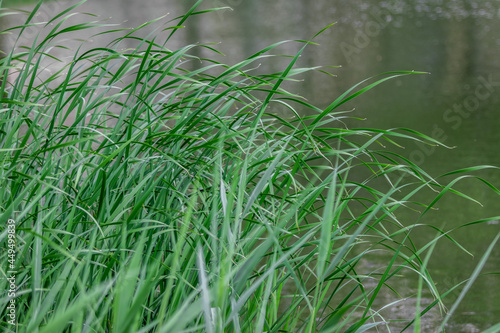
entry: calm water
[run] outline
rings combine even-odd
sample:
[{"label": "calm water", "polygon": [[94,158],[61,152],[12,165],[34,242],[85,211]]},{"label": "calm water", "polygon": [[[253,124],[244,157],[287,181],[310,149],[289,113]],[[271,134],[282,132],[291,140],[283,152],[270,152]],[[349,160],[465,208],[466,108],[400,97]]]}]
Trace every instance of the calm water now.
[{"label": "calm water", "polygon": [[[321,46],[308,48],[299,65],[342,65],[333,71],[338,77],[330,78],[321,74],[306,76],[300,92],[317,106],[326,106],[340,93],[364,78],[386,71],[399,70],[427,70],[431,75],[412,76],[391,81],[345,106],[346,110],[355,108],[354,114],[367,120],[349,122],[349,127],[412,128],[435,137],[455,149],[431,148],[407,145],[405,150],[396,151],[407,156],[435,177],[448,171],[475,165],[500,165],[499,147],[500,129],[500,1],[448,0],[389,1],[291,0],[207,0],[204,5],[208,7],[231,6],[234,10],[203,15],[192,21],[174,44],[182,45],[186,42],[222,42],[218,48],[226,54],[225,63],[234,63],[275,42],[287,39],[308,39],[331,22],[338,23],[317,39]],[[475,256],[469,256],[452,244],[444,240],[436,247],[430,270],[441,291],[469,277],[485,249],[500,230],[500,224],[496,222],[462,230],[451,234]],[[447,230],[473,220],[500,215],[500,199],[481,182],[468,179],[457,186],[481,202],[483,207],[450,195],[437,205],[438,209],[421,221]],[[500,276],[489,275],[479,278],[462,303],[449,326],[448,332],[478,332],[500,321]],[[90,0],[84,9],[109,18],[109,22],[122,22],[133,27],[170,11],[172,18],[186,11],[194,1],[136,0]],[[393,282],[393,287],[408,291],[403,295],[410,299],[383,311],[390,318],[403,318],[414,311],[411,298],[418,285],[411,275]],[[494,250],[483,272],[500,272],[500,244]],[[500,172],[492,170],[476,173],[500,188]],[[418,244],[423,244],[436,234],[430,228],[414,235]],[[434,332],[433,327],[439,320],[439,313],[430,313],[424,332]],[[388,259],[381,255],[363,264],[373,268]],[[386,293],[378,306],[397,300],[394,295]],[[291,43],[279,50],[292,53],[299,48],[298,44]],[[263,70],[272,70],[275,64],[263,65]],[[415,223],[415,216],[408,215],[408,224]],[[447,305],[457,296],[458,291],[448,300]],[[52,5],[56,10],[61,2]]]}]

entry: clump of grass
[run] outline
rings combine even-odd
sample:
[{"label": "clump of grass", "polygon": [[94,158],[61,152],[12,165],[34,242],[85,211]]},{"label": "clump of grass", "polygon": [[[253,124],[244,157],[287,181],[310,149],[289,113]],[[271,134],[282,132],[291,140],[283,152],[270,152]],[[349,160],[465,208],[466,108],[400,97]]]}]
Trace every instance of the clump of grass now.
[{"label": "clump of grass", "polygon": [[[420,317],[442,302],[423,258],[442,237],[456,243],[444,230],[422,248],[411,243],[411,230],[424,225],[397,220],[398,209],[418,209],[423,217],[447,191],[472,199],[452,188],[457,180],[480,167],[453,172],[459,177],[445,185],[403,157],[380,148],[410,139],[438,145],[432,138],[410,130],[346,129],[339,106],[389,79],[417,72],[390,72],[363,82],[342,94],[325,109],[318,108],[281,86],[313,68],[294,68],[301,49],[281,72],[265,75],[257,74],[251,69],[281,43],[277,43],[231,66],[206,58],[196,70],[189,70],[189,60],[200,60],[190,54],[195,47],[215,51],[209,44],[189,45],[172,51],[156,38],[137,38],[133,29],[106,47],[74,52],[72,61],[56,72],[37,80],[62,34],[96,27],[97,23],[71,25],[68,21],[75,7],[54,17],[31,48],[9,52],[1,62],[4,79],[10,71],[10,81],[4,80],[0,92],[6,94],[0,116],[0,224],[5,245],[7,238],[6,220],[16,220],[17,329],[2,321],[4,331],[43,332],[362,332],[377,326],[390,326],[391,318],[383,318],[373,301],[402,273],[420,275],[418,298],[427,290],[436,300],[407,320],[419,326]],[[386,266],[369,271],[358,266],[364,257],[384,250],[392,257]],[[413,202],[415,194],[428,188],[435,198],[428,204]],[[197,3],[186,15],[173,20],[172,33],[191,15],[198,14]],[[137,48],[120,51],[119,44],[131,40],[138,42]],[[9,256],[2,251],[0,269],[5,276]],[[37,6],[19,32],[29,25]],[[278,107],[287,109],[280,116],[273,111]],[[8,283],[2,278],[0,285],[6,291]],[[10,299],[3,294],[2,309]]]}]

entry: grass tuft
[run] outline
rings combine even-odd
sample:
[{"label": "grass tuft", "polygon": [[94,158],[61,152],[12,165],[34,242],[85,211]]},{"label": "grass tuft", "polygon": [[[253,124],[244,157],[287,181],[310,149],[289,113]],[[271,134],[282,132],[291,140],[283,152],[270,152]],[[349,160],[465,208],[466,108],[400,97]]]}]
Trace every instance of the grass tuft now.
[{"label": "grass tuft", "polygon": [[[433,177],[404,157],[385,149],[383,144],[397,147],[411,141],[441,145],[428,136],[408,129],[346,129],[342,120],[347,116],[338,107],[394,77],[422,74],[411,71],[386,72],[353,86],[323,110],[307,102],[299,95],[288,90],[298,75],[323,68],[295,68],[295,62],[309,42],[294,41],[304,46],[280,73],[259,74],[253,69],[283,43],[270,46],[232,66],[214,60],[218,53],[210,44],[188,45],[171,51],[168,41],[191,16],[214,10],[198,10],[199,0],[186,14],[168,23],[168,38],[162,42],[157,34],[139,37],[143,28],[162,22],[158,19],[126,33],[105,47],[74,49],[70,61],[59,60],[53,51],[63,47],[62,35],[105,26],[98,22],[70,23],[78,4],[56,15],[43,28],[31,47],[16,46],[0,61],[2,75],[0,125],[0,240],[6,250],[8,242],[7,219],[16,220],[16,328],[2,319],[3,332],[363,332],[375,327],[390,326],[392,318],[384,318],[374,304],[382,292],[394,292],[396,303],[404,297],[390,283],[408,273],[419,276],[418,297],[431,294],[435,302],[406,320],[409,328],[434,307],[443,306],[444,295],[438,292],[426,266],[436,242],[447,238],[466,251],[448,232],[420,223],[420,219],[445,195],[452,194],[475,200],[452,187],[487,166],[464,169],[445,174],[456,178],[444,183],[441,177]],[[420,248],[411,241],[411,232],[420,227],[439,232],[434,239]],[[386,266],[367,269],[361,262],[370,255],[384,252],[390,259]],[[398,220],[398,210],[421,212],[415,223]],[[492,249],[493,243],[463,290],[464,295],[478,275]],[[0,255],[0,273],[8,277],[9,254],[4,250]],[[25,24],[9,30],[20,34],[31,25],[40,4],[29,15]],[[64,63],[55,72],[46,74],[43,66],[52,61]],[[198,59],[194,54],[197,47],[213,54],[213,58]],[[416,202],[415,196],[425,190],[431,203]],[[6,293],[0,301],[3,311],[10,302]],[[121,50],[121,45],[134,41],[136,48]],[[0,279],[0,287],[8,291],[7,279]],[[443,320],[444,327],[456,305]],[[497,193],[492,184],[478,178]],[[200,65],[191,69],[191,60]]]}]

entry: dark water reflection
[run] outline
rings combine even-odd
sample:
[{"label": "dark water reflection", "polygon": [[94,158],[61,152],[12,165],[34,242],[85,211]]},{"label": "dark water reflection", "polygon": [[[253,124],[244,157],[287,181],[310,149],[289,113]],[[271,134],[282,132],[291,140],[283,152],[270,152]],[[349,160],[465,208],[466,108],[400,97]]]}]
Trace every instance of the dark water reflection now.
[{"label": "dark water reflection", "polygon": [[[423,70],[433,74],[407,77],[391,81],[344,106],[345,110],[356,108],[354,114],[367,120],[348,122],[349,127],[412,128],[435,137],[455,149],[436,148],[407,145],[405,150],[397,150],[436,176],[448,171],[475,165],[500,165],[499,143],[500,135],[500,1],[458,0],[379,1],[305,0],[206,0],[204,7],[231,6],[234,10],[200,16],[188,23],[188,27],[174,43],[181,45],[187,42],[222,42],[218,48],[226,54],[225,63],[234,63],[275,42],[283,40],[309,39],[322,28],[333,22],[338,23],[316,39],[320,46],[307,49],[300,61],[301,66],[326,65],[342,65],[331,71],[338,76],[333,78],[317,73],[305,77],[300,92],[316,105],[324,107],[342,92],[364,78],[383,72],[395,70]],[[452,235],[475,256],[469,256],[448,241],[439,242],[429,266],[440,291],[468,278],[491,241],[500,230],[500,223],[496,222],[458,230]],[[423,221],[441,228],[449,229],[477,219],[500,215],[500,199],[481,182],[468,179],[456,186],[481,202],[483,207],[455,196],[447,196],[437,206],[440,210],[431,212]],[[449,326],[449,332],[479,332],[500,320],[500,276],[489,275],[479,278],[462,303]],[[170,11],[173,17],[186,11],[194,1],[151,0],[147,1],[90,0],[84,9],[97,12],[115,22],[126,20],[131,27]],[[410,298],[408,303],[401,303],[384,311],[390,315],[403,317],[414,312]],[[500,246],[496,246],[483,272],[500,271]],[[416,291],[417,282],[409,276],[394,282],[393,287],[407,289],[409,297]],[[476,174],[500,188],[500,172],[490,169]],[[435,235],[429,228],[414,234],[417,243],[424,244]],[[439,322],[439,313],[431,313],[424,332],[432,332],[433,323]],[[279,50],[293,54],[301,46],[297,43],[289,43]],[[373,261],[364,264],[374,266],[389,259],[382,256],[373,256]],[[377,306],[394,301],[395,297],[388,292]],[[263,70],[271,70],[279,63],[263,64]],[[433,198],[421,198],[429,203]]]}]

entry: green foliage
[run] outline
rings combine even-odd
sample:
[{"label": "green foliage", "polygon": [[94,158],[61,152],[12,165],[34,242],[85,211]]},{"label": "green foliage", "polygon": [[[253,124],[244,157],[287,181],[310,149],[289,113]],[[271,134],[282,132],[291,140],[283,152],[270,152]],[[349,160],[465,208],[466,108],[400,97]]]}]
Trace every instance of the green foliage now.
[{"label": "green foliage", "polygon": [[37,3],[40,2],[44,2],[42,1],[49,2],[54,0],[41,0],[43,1],[37,0],[1,0],[0,2],[0,6],[3,6],[9,8],[9,7],[20,6],[32,5]]},{"label": "green foliage", "polygon": [[[3,79],[0,119],[0,239],[5,250],[7,238],[6,221],[11,217],[17,223],[16,271],[18,332],[362,332],[388,322],[373,305],[382,290],[401,274],[418,274],[421,278],[419,298],[425,287],[436,300],[407,321],[416,320],[442,301],[422,257],[443,237],[457,243],[444,231],[420,248],[411,242],[411,230],[428,226],[398,220],[397,210],[423,208],[422,216],[446,193],[462,194],[452,187],[463,175],[481,168],[458,170],[450,184],[431,176],[403,157],[387,151],[382,144],[412,140],[438,144],[427,136],[410,130],[346,129],[341,120],[347,116],[338,107],[390,78],[418,73],[393,71],[354,86],[323,111],[283,87],[283,83],[315,68],[294,68],[302,49],[279,74],[255,74],[255,66],[270,57],[267,52],[280,46],[279,42],[232,66],[206,58],[196,70],[188,67],[201,61],[190,53],[195,48],[216,52],[209,44],[189,45],[172,51],[157,38],[139,39],[134,29],[105,47],[74,51],[72,60],[52,74],[42,74],[44,60],[54,59],[60,34],[96,27],[96,23],[70,25],[70,12],[62,12],[47,27],[30,49],[15,49],[0,62],[3,75],[11,74],[9,81]],[[358,266],[364,257],[383,250],[392,257],[386,267],[367,270]],[[415,202],[415,195],[426,190],[436,198],[429,204]],[[187,15],[176,19],[170,31],[175,32],[188,16],[198,14],[197,3]],[[6,275],[7,253],[1,251],[0,270]],[[129,41],[138,42],[135,49],[120,50],[120,44]],[[0,302],[3,311],[10,300],[4,295]],[[3,331],[16,331],[2,320]],[[8,290],[6,280],[0,280],[2,290]]]}]

